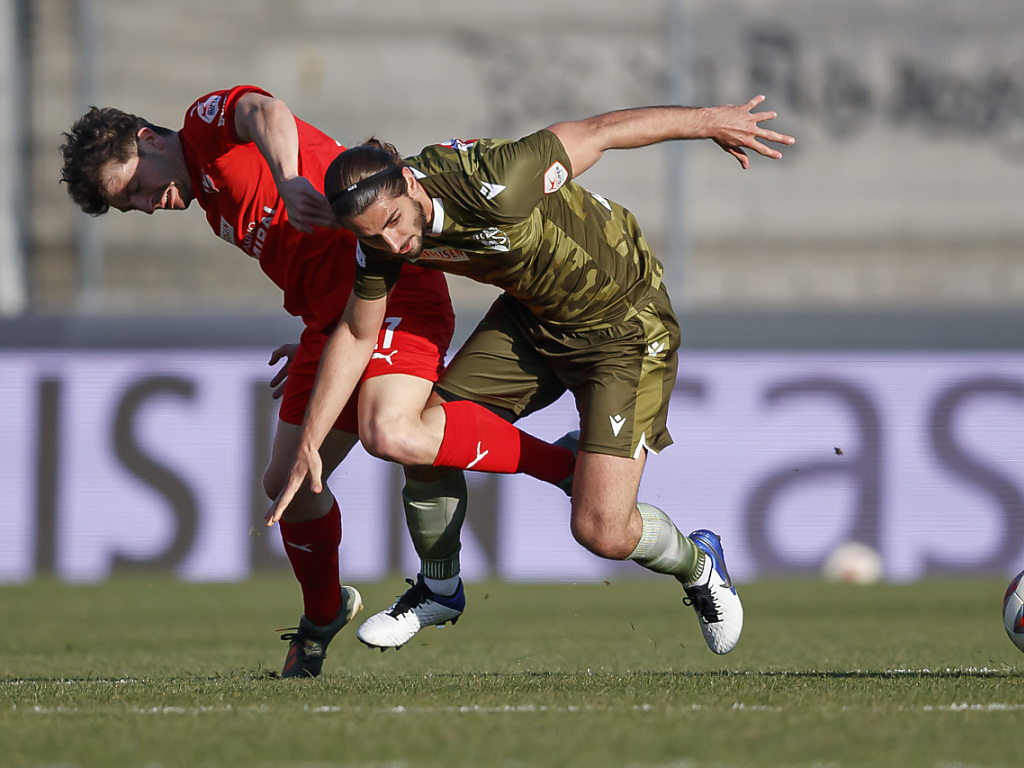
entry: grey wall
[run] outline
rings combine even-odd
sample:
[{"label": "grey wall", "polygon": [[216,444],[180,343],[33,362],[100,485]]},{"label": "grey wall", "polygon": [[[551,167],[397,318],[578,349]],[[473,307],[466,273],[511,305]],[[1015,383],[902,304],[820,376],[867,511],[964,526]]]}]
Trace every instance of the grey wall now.
[{"label": "grey wall", "polygon": [[[689,6],[696,102],[736,102],[765,91],[779,129],[799,137],[782,162],[757,161],[747,173],[710,143],[689,146],[686,179],[690,256],[677,304],[708,309],[964,309],[1020,307],[1024,301],[1022,174],[1024,162],[1024,5],[1010,0],[982,0],[966,5],[945,0],[877,0],[844,4],[789,0],[691,0]],[[285,99],[295,112],[350,144],[376,133],[411,154],[428,142],[486,135],[517,136],[556,120],[663,101],[667,83],[665,1],[643,0],[629,3],[520,0],[514,3],[395,0],[384,5],[329,0],[155,3],[99,1],[97,98],[176,128],[189,101],[207,90],[240,82],[260,83]],[[152,217],[110,215],[97,224],[106,255],[105,307],[108,311],[167,310],[215,307],[251,311],[280,306],[277,292],[244,257],[210,236],[199,211]],[[33,299],[41,309],[60,310],[75,305],[74,212],[58,184],[60,134],[77,115],[74,7],[70,0],[34,3]],[[666,151],[656,147],[610,154],[581,180],[636,211],[654,245],[661,248],[678,216],[666,207]],[[458,283],[454,292],[467,311],[477,312],[490,293]]]}]

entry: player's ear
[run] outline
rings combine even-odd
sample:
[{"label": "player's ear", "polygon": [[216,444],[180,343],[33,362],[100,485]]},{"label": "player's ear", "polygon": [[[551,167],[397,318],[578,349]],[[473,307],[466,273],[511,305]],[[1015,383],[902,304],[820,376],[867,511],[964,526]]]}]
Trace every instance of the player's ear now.
[{"label": "player's ear", "polygon": [[402,171],[406,184],[406,190],[407,194],[412,195],[415,191],[418,185],[417,179],[411,169],[403,166]]},{"label": "player's ear", "polygon": [[163,145],[162,137],[148,126],[142,126],[137,132],[137,141],[140,146],[144,144],[157,150],[162,149]]}]

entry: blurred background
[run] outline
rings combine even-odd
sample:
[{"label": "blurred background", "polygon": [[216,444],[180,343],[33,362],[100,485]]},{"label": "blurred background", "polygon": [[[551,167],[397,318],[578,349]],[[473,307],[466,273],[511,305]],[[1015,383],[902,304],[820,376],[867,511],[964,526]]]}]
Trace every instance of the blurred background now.
[{"label": "blurred background", "polygon": [[[747,172],[711,143],[675,144],[609,154],[580,181],[634,211],[663,261],[685,338],[670,452],[649,462],[644,491],[683,527],[717,526],[733,547],[733,567],[744,579],[777,573],[816,573],[836,546],[853,539],[880,552],[887,579],[916,579],[933,572],[1007,572],[1024,567],[1024,60],[1024,4],[1010,0],[874,0],[844,4],[791,0],[717,0],[390,2],[382,6],[338,0],[128,2],[124,0],[2,0],[0,17],[0,481],[7,490],[0,505],[10,535],[0,544],[0,582],[47,574],[92,581],[127,568],[172,568],[185,578],[228,579],[283,565],[276,534],[253,535],[266,505],[258,485],[274,424],[266,361],[272,348],[296,338],[301,326],[282,311],[280,293],[250,260],[211,233],[201,212],[84,216],[58,184],[62,134],[91,104],[116,106],[175,130],[192,101],[209,91],[245,82],[262,86],[345,145],[376,135],[408,154],[449,138],[518,137],[554,122],[640,105],[741,103],[761,92],[779,116],[771,127],[798,138],[779,163],[755,157]],[[476,509],[467,532],[467,574],[518,579],[595,578],[638,571],[595,561],[568,537],[566,501],[526,479],[479,476],[472,481]],[[347,462],[332,484],[346,509],[345,561],[354,575],[370,579],[416,567],[402,534],[398,471],[360,455]],[[452,279],[461,340],[495,296],[488,288]],[[570,402],[561,402],[527,427],[553,440],[576,418]]]}]

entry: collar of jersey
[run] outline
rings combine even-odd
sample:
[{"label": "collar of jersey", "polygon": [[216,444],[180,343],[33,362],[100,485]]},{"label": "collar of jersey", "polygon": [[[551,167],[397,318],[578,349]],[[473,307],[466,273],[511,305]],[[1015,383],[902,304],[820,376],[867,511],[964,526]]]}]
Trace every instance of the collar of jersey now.
[{"label": "collar of jersey", "polygon": [[444,225],[444,215],[445,215],[443,203],[440,198],[432,198],[433,208],[433,218],[431,234],[437,235],[442,233]]}]

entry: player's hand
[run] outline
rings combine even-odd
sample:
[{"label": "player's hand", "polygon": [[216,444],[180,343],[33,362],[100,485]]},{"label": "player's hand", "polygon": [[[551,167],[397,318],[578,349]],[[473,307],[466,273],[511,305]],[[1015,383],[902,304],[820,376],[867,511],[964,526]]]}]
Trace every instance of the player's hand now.
[{"label": "player's hand", "polygon": [[782,153],[761,142],[770,142],[788,145],[796,143],[793,137],[762,128],[759,123],[775,118],[778,114],[772,111],[756,112],[752,111],[765,100],[765,95],[759,95],[742,105],[727,105],[711,108],[713,114],[711,138],[726,152],[736,158],[744,170],[749,167],[749,159],[745,150],[752,150],[768,158],[781,159]]},{"label": "player's hand", "polygon": [[299,348],[299,344],[286,344],[279,347],[272,352],[268,365],[273,366],[283,358],[285,363],[275,374],[268,385],[273,388],[272,397],[274,400],[282,398],[284,391],[284,383],[288,375],[291,363]]},{"label": "player's hand", "polygon": [[314,227],[338,229],[340,226],[324,195],[317,191],[309,180],[301,176],[295,176],[278,183],[277,188],[287,211],[289,224],[301,232],[311,233]]},{"label": "player's hand", "polygon": [[267,527],[271,527],[276,523],[280,521],[284,513],[308,477],[311,491],[319,494],[322,490],[322,465],[318,450],[305,448],[300,444],[291,468],[288,481],[266,514],[265,518]]}]

